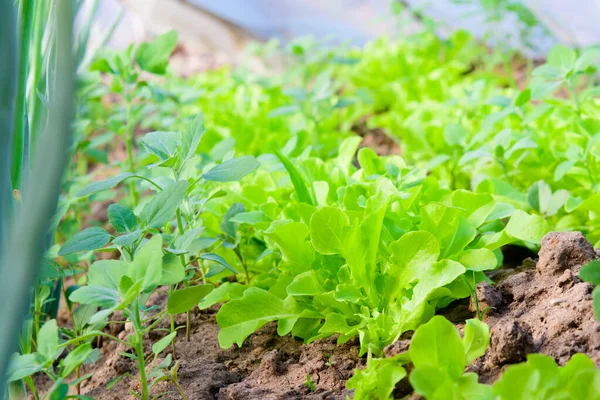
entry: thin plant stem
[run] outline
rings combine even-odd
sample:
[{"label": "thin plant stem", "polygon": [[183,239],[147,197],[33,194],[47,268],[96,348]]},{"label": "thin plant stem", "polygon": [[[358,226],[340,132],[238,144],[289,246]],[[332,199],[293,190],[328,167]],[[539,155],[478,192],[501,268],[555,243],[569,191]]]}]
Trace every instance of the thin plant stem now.
[{"label": "thin plant stem", "polygon": [[[128,166],[130,172],[135,173],[135,168],[133,154],[133,145],[135,129],[135,124],[133,118],[131,107],[131,99],[129,95],[125,93],[126,119],[127,128],[126,137],[126,146]],[[138,195],[135,186],[135,182],[131,181],[130,180],[129,184],[131,200],[133,206],[136,206],[138,202]]]},{"label": "thin plant stem", "polygon": [[182,398],[182,400],[188,400],[186,395],[183,389],[179,383],[177,379],[172,379],[173,384],[175,385],[179,392]]},{"label": "thin plant stem", "polygon": [[142,393],[142,400],[149,400],[149,394],[148,385],[145,368],[146,366],[143,345],[143,333],[140,314],[138,301],[136,301],[134,306],[135,310],[134,318],[135,318],[134,324],[133,324],[136,331],[135,348],[137,358],[140,377],[140,382]]}]

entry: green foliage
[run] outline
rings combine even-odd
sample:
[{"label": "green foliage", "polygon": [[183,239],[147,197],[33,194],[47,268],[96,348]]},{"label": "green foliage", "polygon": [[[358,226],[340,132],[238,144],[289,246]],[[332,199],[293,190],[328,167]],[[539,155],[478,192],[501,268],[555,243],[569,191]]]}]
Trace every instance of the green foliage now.
[{"label": "green foliage", "polygon": [[457,329],[448,321],[440,316],[436,316],[416,330],[411,341],[409,351],[390,358],[369,359],[365,369],[356,371],[355,376],[347,382],[348,389],[355,389],[355,399],[389,399],[395,386],[407,373],[402,366],[412,362],[414,367],[409,376],[409,381],[415,392],[427,399],[500,399],[563,398],[567,399],[594,398],[600,395],[600,371],[596,369],[592,360],[583,354],[575,354],[564,367],[559,367],[551,357],[539,354],[528,355],[526,362],[509,366],[493,386],[478,383],[478,375],[471,372],[464,372],[466,366],[485,353],[489,342],[489,329],[486,324],[476,319],[467,320],[462,340]]},{"label": "green foliage", "polygon": [[[509,244],[535,249],[549,230],[581,230],[594,241],[600,240],[597,180],[600,162],[597,140],[597,89],[585,87],[600,55],[596,50],[577,52],[564,46],[555,48],[523,91],[506,87],[506,79],[493,73],[498,60],[487,60],[485,49],[461,31],[442,41],[426,30],[396,43],[382,38],[361,49],[324,49],[309,39],[296,41],[280,51],[287,53],[282,74],[269,69],[269,47],[260,48],[267,73],[261,74],[242,68],[211,71],[183,79],[173,75],[167,65],[178,39],[173,31],[126,51],[100,53],[80,77],[74,148],[79,156],[71,163],[55,224],[55,246],[45,254],[47,281],[73,274],[78,284],[64,290],[75,325],[72,333],[47,321],[29,342],[12,364],[15,382],[37,372],[52,372],[49,360],[70,373],[82,363],[93,339],[102,336],[113,312],[122,311],[134,332],[119,343],[130,347],[139,367],[141,398],[148,399],[152,386],[167,379],[184,395],[177,378],[175,314],[187,313],[186,336],[189,340],[191,310],[223,303],[216,316],[221,347],[241,346],[252,333],[269,322],[276,322],[279,335],[289,334],[308,342],[336,335],[340,344],[358,336],[361,355],[368,354],[367,368],[347,382],[357,398],[390,398],[396,383],[407,375],[409,361],[415,366],[408,378],[416,392],[428,398],[512,398],[508,391],[523,385],[523,394],[546,391],[542,377],[557,371],[535,356],[493,387],[479,384],[476,375],[463,370],[484,353],[489,341],[489,328],[477,319],[467,320],[462,339],[452,324],[434,314],[454,301],[474,295],[476,285],[502,263],[502,247]],[[401,147],[402,155],[379,155],[357,136],[385,135]],[[374,358],[407,331],[415,331],[409,352],[387,359]],[[485,2],[489,17],[500,8],[516,13],[524,23],[531,16],[514,2]],[[146,355],[143,339],[167,317],[171,327]],[[587,379],[597,378],[580,358],[562,370]],[[168,297],[165,310],[148,307],[149,296],[160,288]],[[596,283],[594,265],[583,267],[580,278]],[[91,204],[110,203],[105,216],[92,211]],[[35,303],[42,303],[53,294],[41,289]],[[98,260],[97,250],[112,252],[112,260]],[[118,143],[124,143],[126,156],[114,157]],[[560,88],[571,92],[571,99],[554,96]],[[171,345],[173,353],[159,363],[159,355]],[[65,382],[56,379],[56,392],[63,393]],[[306,390],[317,389],[308,375]]]}]

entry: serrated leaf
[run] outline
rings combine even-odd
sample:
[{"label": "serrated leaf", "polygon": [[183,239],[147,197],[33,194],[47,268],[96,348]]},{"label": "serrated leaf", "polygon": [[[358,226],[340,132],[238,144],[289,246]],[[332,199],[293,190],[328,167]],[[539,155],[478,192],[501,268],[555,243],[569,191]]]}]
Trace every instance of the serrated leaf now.
[{"label": "serrated leaf", "polygon": [[155,155],[162,161],[168,160],[176,156],[179,147],[181,142],[181,138],[179,133],[175,132],[159,131],[146,133],[140,141],[144,148],[145,148],[150,152]]},{"label": "serrated leaf", "polygon": [[120,233],[133,231],[137,226],[137,218],[133,212],[126,207],[119,204],[111,204],[108,208],[107,213],[110,223],[116,231]]}]

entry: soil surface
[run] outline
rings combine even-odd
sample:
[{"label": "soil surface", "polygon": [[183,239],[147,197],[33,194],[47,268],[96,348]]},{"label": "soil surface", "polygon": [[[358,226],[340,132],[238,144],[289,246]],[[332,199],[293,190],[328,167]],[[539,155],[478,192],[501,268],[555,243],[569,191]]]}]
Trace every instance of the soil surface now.
[{"label": "soil surface", "polygon": [[477,289],[481,309],[492,307],[483,319],[490,327],[490,345],[486,354],[472,366],[471,370],[478,373],[482,382],[490,382],[496,379],[509,364],[525,361],[526,354],[536,352],[551,356],[561,365],[567,362],[574,353],[586,353],[600,368],[600,327],[594,313],[591,293],[594,286],[579,279],[578,272],[582,265],[599,257],[593,247],[580,232],[551,232],[543,238],[537,263],[530,259],[514,270],[501,272],[495,279],[495,287],[484,282]]},{"label": "soil surface", "polygon": [[[350,394],[345,388],[345,383],[353,374],[354,369],[364,366],[364,361],[358,357],[358,341],[338,346],[334,337],[306,345],[290,336],[279,337],[275,324],[268,324],[247,339],[241,349],[234,345],[231,349],[224,350],[219,347],[217,337],[219,328],[215,321],[216,309],[201,312],[197,311],[193,317],[190,341],[186,340],[185,329],[181,329],[176,340],[176,357],[180,365],[179,381],[189,400],[217,399],[222,400],[253,399],[344,399]],[[104,344],[102,350],[103,358],[98,362],[92,378],[82,385],[81,393],[97,399],[135,399],[129,394],[130,390],[139,391],[136,363],[119,353],[131,351],[124,346],[110,341]],[[165,382],[154,388],[152,395],[168,392],[162,399],[182,399],[175,386]],[[146,345],[146,354],[151,353],[151,345],[164,336],[161,331],[151,334]],[[129,334],[127,326],[115,325],[112,333],[123,339]],[[109,390],[105,387],[113,378],[130,373]],[[166,300],[166,296],[160,294],[151,302],[162,308]],[[170,346],[161,356],[165,357],[173,351]],[[179,326],[185,325],[184,317],[176,321]],[[167,328],[168,320],[158,326]],[[315,386],[310,388],[308,382]]]},{"label": "soil surface", "polygon": [[[553,232],[544,237],[537,262],[529,257],[517,267],[505,267],[493,273],[494,286],[483,282],[477,289],[481,310],[490,307],[483,320],[490,326],[490,345],[485,355],[473,363],[468,369],[479,374],[481,382],[490,383],[499,377],[508,365],[524,361],[528,353],[537,352],[549,355],[562,365],[575,353],[586,353],[600,368],[600,325],[596,321],[591,298],[592,285],[580,281],[577,274],[581,266],[599,255],[580,232],[558,233]],[[193,313],[190,340],[186,340],[185,329],[181,329],[176,339],[176,358],[180,365],[179,381],[188,399],[216,399],[221,400],[254,399],[344,399],[352,394],[345,389],[345,383],[353,374],[353,369],[364,367],[365,359],[358,357],[358,341],[338,346],[334,337],[306,345],[290,336],[279,337],[275,324],[268,324],[247,339],[242,348],[220,349],[217,338],[219,328],[215,321],[216,308]],[[140,391],[136,363],[122,354],[132,351],[117,343],[105,340],[101,345],[101,358],[92,369],[88,366],[84,373],[94,372],[92,377],[81,385],[81,393],[97,399],[134,399],[130,391]],[[465,319],[474,318],[475,310],[473,302],[466,299],[454,303],[440,312],[462,329]],[[166,393],[161,399],[182,399],[173,384],[162,382],[153,388],[152,394]],[[386,349],[387,357],[408,350],[411,332],[406,332],[401,339]],[[117,324],[110,327],[110,333],[124,340],[131,331],[127,325]],[[398,384],[395,396],[399,398],[412,394],[409,382],[405,379]],[[146,354],[151,354],[151,346],[167,333],[159,331],[151,333],[146,344]],[[166,296],[159,292],[150,301],[161,309],[165,306]],[[109,390],[105,387],[113,378],[126,375]],[[184,326],[186,317],[179,315],[175,325]],[[168,319],[157,326],[167,329]],[[170,346],[160,357],[173,353]]]}]

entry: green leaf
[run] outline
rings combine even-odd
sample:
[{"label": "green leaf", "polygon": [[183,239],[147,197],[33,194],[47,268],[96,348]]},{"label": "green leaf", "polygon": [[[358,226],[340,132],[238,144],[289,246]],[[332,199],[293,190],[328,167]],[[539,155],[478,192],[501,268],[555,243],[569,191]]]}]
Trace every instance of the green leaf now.
[{"label": "green leaf", "polygon": [[247,286],[240,284],[236,282],[225,282],[220,285],[212,290],[208,295],[204,297],[198,305],[199,308],[203,310],[215,304],[233,299],[237,299],[242,297],[243,293],[247,288]]},{"label": "green leaf", "polygon": [[467,137],[468,137],[468,133],[464,127],[460,124],[453,123],[455,124],[447,124],[444,128],[443,134],[445,142],[450,146],[465,146]]},{"label": "green leaf", "polygon": [[204,114],[200,114],[192,120],[188,126],[181,139],[181,155],[184,161],[192,158],[195,154],[201,140],[205,132],[204,121]]},{"label": "green leaf", "polygon": [[434,316],[431,320],[417,329],[412,338],[409,351],[411,359],[416,369],[425,368],[436,368],[447,373],[449,377],[456,379],[461,376],[466,364],[466,360],[465,351],[459,334],[455,327],[447,320],[443,317],[439,316]]},{"label": "green leaf", "polygon": [[289,221],[274,221],[264,233],[265,237],[274,243],[280,249],[284,263],[283,268],[299,273],[309,270],[314,259],[315,253],[313,246],[307,239],[308,235],[308,228],[305,224],[298,222],[293,222]]},{"label": "green leaf", "polygon": [[45,357],[46,360],[55,360],[57,353],[59,341],[59,334],[57,325],[56,320],[53,319],[46,322],[40,329],[37,338],[37,349],[38,353]]},{"label": "green leaf", "polygon": [[498,265],[498,260],[495,255],[492,251],[486,248],[479,249],[472,249],[466,250],[460,254],[459,261],[466,269],[474,271],[481,271],[495,269]]},{"label": "green leaf", "polygon": [[129,233],[119,236],[115,238],[114,238],[112,242],[114,245],[123,247],[126,246],[130,246],[136,242],[141,238],[144,233],[144,231],[140,229],[139,229]]},{"label": "green leaf", "polygon": [[237,223],[230,220],[238,214],[245,212],[245,206],[241,203],[233,203],[227,211],[223,217],[220,226],[221,230],[230,237],[235,238],[238,227]]},{"label": "green leaf", "polygon": [[151,43],[142,43],[135,52],[135,60],[142,70],[156,74],[164,74],[171,54],[176,49],[178,34],[174,31],[170,31],[157,37]]},{"label": "green leaf", "polygon": [[174,331],[169,334],[152,345],[152,352],[156,355],[158,356],[161,352],[167,348],[170,343],[174,340],[178,332]]},{"label": "green leaf", "polygon": [[96,250],[106,245],[110,241],[112,237],[105,229],[98,227],[91,227],[77,233],[66,242],[61,248],[58,253],[59,256],[62,256],[78,252]]},{"label": "green leaf", "polygon": [[91,344],[86,343],[77,347],[73,350],[69,352],[65,358],[62,363],[61,377],[65,379],[79,366],[83,364],[88,358],[92,352]]},{"label": "green leaf", "polygon": [[228,160],[216,166],[202,176],[205,179],[210,181],[225,182],[238,181],[255,170],[260,164],[253,156],[244,156],[242,157]]},{"label": "green leaf", "polygon": [[600,50],[596,48],[597,49],[591,49],[585,50],[577,60],[575,64],[575,69],[578,71],[586,71],[589,67],[593,67],[598,65],[600,61]]},{"label": "green leaf", "polygon": [[287,171],[289,175],[293,185],[296,191],[299,201],[311,205],[315,205],[314,196],[309,190],[301,174],[291,162],[289,159],[279,152],[275,152],[276,155],[282,163]]},{"label": "green leaf", "polygon": [[344,232],[350,223],[348,216],[340,209],[333,207],[323,207],[315,212],[312,216],[310,222],[310,235],[313,246],[318,252],[325,255],[340,254],[344,254],[345,243]]},{"label": "green leaf", "polygon": [[175,216],[176,211],[185,197],[188,185],[187,181],[178,181],[164,189],[154,196],[152,200],[144,206],[140,215],[140,219],[149,227],[154,228],[162,228],[166,223],[171,221]]},{"label": "green leaf", "polygon": [[170,294],[167,305],[168,312],[173,315],[184,313],[192,309],[199,304],[202,299],[212,291],[213,287],[212,285],[197,285],[178,290]]},{"label": "green leaf", "polygon": [[262,289],[255,287],[250,287],[244,293],[243,298],[232,300],[221,307],[217,316],[217,321],[221,329],[218,336],[220,346],[223,348],[230,348],[234,342],[241,346],[246,338],[252,333],[267,323],[276,320],[290,319],[294,320],[300,317],[301,311],[291,295],[284,300]]},{"label": "green leaf", "polygon": [[181,263],[180,259],[176,254],[169,253],[164,256],[162,262],[162,275],[161,279],[158,284],[160,286],[166,286],[178,284],[180,282],[185,278],[185,268]]},{"label": "green leaf", "polygon": [[[432,399],[439,398],[434,395],[439,392],[443,393],[450,398],[457,398],[451,395],[454,395],[453,381],[443,369],[429,365],[413,369],[409,377],[409,381],[415,392],[423,396],[427,399]],[[441,399],[446,398],[443,396],[438,397]]]},{"label": "green leaf", "polygon": [[47,360],[40,353],[33,353],[21,355],[15,353],[11,359],[9,364],[7,382],[13,382],[32,375],[42,370],[44,364]]},{"label": "green leaf", "polygon": [[368,359],[367,366],[364,370],[356,370],[354,376],[346,382],[346,388],[355,390],[354,398],[359,399],[389,399],[397,383],[406,376],[406,371],[402,365],[406,362],[402,358],[402,354],[389,358],[384,358],[378,359],[374,358]]},{"label": "green leaf", "polygon": [[571,161],[563,161],[556,167],[554,175],[554,180],[558,182],[559,181],[563,178],[566,174],[575,164],[575,162]]},{"label": "green leaf", "polygon": [[300,107],[297,105],[285,105],[272,110],[267,115],[268,118],[273,118],[281,116],[291,115],[296,113],[300,111]]},{"label": "green leaf", "polygon": [[521,210],[516,210],[511,217],[505,229],[507,234],[515,238],[526,242],[539,243],[544,235],[548,233],[550,229],[547,221],[543,218],[537,215],[530,215]]},{"label": "green leaf", "polygon": [[597,320],[600,321],[600,286],[596,286],[592,292],[593,304]]},{"label": "green leaf", "polygon": [[600,260],[594,260],[585,265],[580,269],[579,273],[579,277],[584,281],[589,282],[595,285],[600,285]]},{"label": "green leaf", "polygon": [[321,286],[314,270],[312,270],[296,276],[292,282],[287,286],[286,290],[288,295],[297,296],[310,296],[318,294],[325,292],[325,289]]},{"label": "green leaf", "polygon": [[564,71],[570,70],[574,68],[577,57],[576,52],[572,49],[566,46],[561,44],[557,44],[551,48],[548,54],[547,61],[548,65],[553,66],[559,68]]},{"label": "green leaf", "polygon": [[120,300],[119,292],[117,290],[104,287],[94,286],[83,286],[73,292],[69,297],[70,301],[82,304],[88,304],[98,306],[105,308],[110,308],[116,306]]},{"label": "green leaf", "polygon": [[475,359],[484,355],[489,343],[489,327],[483,322],[477,319],[468,319],[465,324],[463,343],[466,359],[466,365],[471,364]]},{"label": "green leaf", "polygon": [[136,176],[135,174],[128,172],[124,172],[112,177],[105,180],[101,181],[94,182],[80,190],[76,195],[79,197],[90,195],[101,191],[113,188],[123,181],[129,178]]},{"label": "green leaf", "polygon": [[232,217],[229,221],[237,223],[244,224],[254,225],[262,222],[266,222],[267,218],[263,211],[252,211],[250,212],[245,212],[239,213]]},{"label": "green leaf", "polygon": [[494,393],[502,399],[526,400],[534,398],[538,398],[538,387],[540,379],[540,373],[529,365],[524,363],[511,366],[506,370],[494,385]]},{"label": "green leaf", "polygon": [[420,209],[421,218],[420,229],[432,233],[438,240],[442,253],[442,258],[451,256],[459,253],[463,251],[465,247],[475,239],[477,232],[475,228],[471,225],[466,217],[465,210],[461,208],[448,206],[441,203],[432,202],[428,204]]},{"label": "green leaf", "polygon": [[103,287],[111,289],[118,290],[120,280],[122,276],[126,274],[128,267],[128,263],[121,260],[100,260],[93,263],[88,270],[88,286],[94,286]]},{"label": "green leaf", "polygon": [[216,262],[221,265],[223,266],[235,274],[239,274],[238,273],[225,259],[218,255],[214,253],[204,253],[199,256],[201,259]]},{"label": "green leaf", "polygon": [[181,138],[179,133],[175,132],[156,131],[147,133],[140,141],[144,148],[145,148],[150,152],[158,157],[161,161],[165,161],[175,156],[176,156],[178,150],[181,142]]},{"label": "green leaf", "polygon": [[436,262],[440,254],[440,248],[437,239],[430,233],[426,231],[416,231],[412,232],[408,232],[399,239],[391,243],[389,247],[390,255],[390,260],[393,266],[389,271],[390,276],[397,277],[397,281],[404,283],[408,283],[414,279],[424,279],[423,275],[432,264]]},{"label": "green leaf", "polygon": [[140,250],[136,252],[134,260],[129,268],[128,275],[135,282],[142,281],[142,290],[146,291],[153,289],[158,286],[162,278],[162,261],[163,257],[162,248],[162,237],[159,235],[154,235]]},{"label": "green leaf", "polygon": [[126,207],[119,204],[111,204],[108,208],[107,212],[110,224],[114,227],[117,232],[130,232],[134,230],[137,226],[137,218],[133,212]]},{"label": "green leaf", "polygon": [[569,192],[565,190],[559,190],[553,193],[549,185],[543,181],[538,181],[531,186],[528,192],[528,200],[533,209],[541,213],[546,216],[552,216],[556,214],[562,206],[563,207],[570,196]]}]

